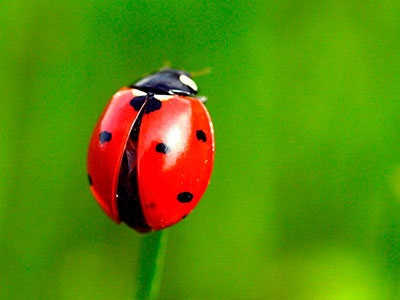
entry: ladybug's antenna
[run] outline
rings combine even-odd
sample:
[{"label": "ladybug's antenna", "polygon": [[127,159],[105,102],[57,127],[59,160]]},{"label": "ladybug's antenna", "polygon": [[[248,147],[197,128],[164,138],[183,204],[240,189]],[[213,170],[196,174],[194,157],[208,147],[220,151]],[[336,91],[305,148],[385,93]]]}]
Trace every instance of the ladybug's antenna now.
[{"label": "ladybug's antenna", "polygon": [[163,65],[160,69],[160,71],[165,70],[171,69],[171,62],[168,60],[167,60],[163,62]]},{"label": "ladybug's antenna", "polygon": [[205,68],[201,70],[197,71],[189,72],[190,73],[192,77],[197,77],[201,76],[206,75],[212,72],[212,68],[210,67],[206,67],[208,68]]}]

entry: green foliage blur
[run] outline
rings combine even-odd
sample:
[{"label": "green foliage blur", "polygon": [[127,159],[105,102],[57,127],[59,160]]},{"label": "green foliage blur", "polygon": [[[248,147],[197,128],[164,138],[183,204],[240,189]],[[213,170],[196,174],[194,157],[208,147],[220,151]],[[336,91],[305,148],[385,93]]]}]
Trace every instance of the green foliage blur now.
[{"label": "green foliage blur", "polygon": [[216,161],[211,183],[202,201],[190,216],[169,230],[169,241],[159,299],[400,299],[400,105],[400,1],[220,1],[170,0],[112,1],[98,0],[17,1],[0,0],[0,299],[132,299],[138,284],[136,276],[139,248],[150,237],[135,232],[124,225],[115,225],[99,208],[89,190],[86,171],[87,146],[93,127],[108,100],[119,88],[160,67],[168,60],[174,67],[192,71],[212,67],[212,73],[195,79],[204,95],[209,97],[207,106],[214,122],[216,137]]}]

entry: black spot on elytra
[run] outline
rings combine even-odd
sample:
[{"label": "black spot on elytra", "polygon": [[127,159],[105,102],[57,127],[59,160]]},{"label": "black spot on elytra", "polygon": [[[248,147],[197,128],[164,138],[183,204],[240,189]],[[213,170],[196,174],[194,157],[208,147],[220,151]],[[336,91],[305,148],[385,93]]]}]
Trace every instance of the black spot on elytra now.
[{"label": "black spot on elytra", "polygon": [[148,114],[152,112],[160,109],[162,105],[162,103],[161,101],[157,99],[152,96],[150,96],[150,97],[147,103],[146,102],[145,113]]},{"label": "black spot on elytra", "polygon": [[189,192],[181,192],[183,193],[179,193],[177,197],[178,201],[182,203],[187,203],[191,201],[192,201],[193,197],[193,196],[194,195]]},{"label": "black spot on elytra", "polygon": [[198,140],[203,140],[201,141],[206,142],[207,138],[206,140],[206,136],[205,133],[201,130],[197,130],[196,135],[196,136]]},{"label": "black spot on elytra", "polygon": [[111,133],[106,131],[102,131],[99,136],[100,143],[103,144],[103,143],[111,141],[112,135]]},{"label": "black spot on elytra", "polygon": [[90,175],[88,173],[88,177],[89,185],[92,186],[92,180]]},{"label": "black spot on elytra", "polygon": [[154,97],[152,93],[150,93],[146,96],[139,96],[135,97],[130,101],[130,105],[136,110],[134,111],[138,111],[142,108],[147,98],[148,100],[146,104],[145,103],[145,108],[144,110],[146,114],[148,114],[152,112],[160,109],[162,105],[162,102]]},{"label": "black spot on elytra", "polygon": [[182,215],[182,221],[184,219],[189,215],[184,215],[183,217]]},{"label": "black spot on elytra", "polygon": [[167,145],[163,143],[160,143],[156,145],[156,151],[160,153],[165,154],[169,153],[171,150]]},{"label": "black spot on elytra", "polygon": [[136,110],[134,111],[139,111],[140,109],[143,105],[147,98],[147,96],[136,96],[138,97],[134,97],[130,102],[130,105]]}]

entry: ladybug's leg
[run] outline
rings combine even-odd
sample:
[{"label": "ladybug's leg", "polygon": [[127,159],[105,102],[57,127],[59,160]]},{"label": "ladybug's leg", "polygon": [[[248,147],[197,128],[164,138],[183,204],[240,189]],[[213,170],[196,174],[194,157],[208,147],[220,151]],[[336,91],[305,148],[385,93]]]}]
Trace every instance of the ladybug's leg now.
[{"label": "ladybug's leg", "polygon": [[207,100],[208,100],[206,96],[196,96],[198,97],[193,97],[195,98],[199,100],[199,101],[203,103],[207,102]]}]

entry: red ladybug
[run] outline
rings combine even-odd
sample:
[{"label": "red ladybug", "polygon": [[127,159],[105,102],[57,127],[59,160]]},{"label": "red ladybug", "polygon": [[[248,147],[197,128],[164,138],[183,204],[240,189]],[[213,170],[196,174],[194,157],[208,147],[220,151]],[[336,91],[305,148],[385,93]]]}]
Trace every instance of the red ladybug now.
[{"label": "red ladybug", "polygon": [[88,155],[88,164],[89,180],[93,194],[104,211],[117,223],[124,222],[138,231],[144,232],[163,229],[178,222],[189,214],[197,204],[208,186],[213,166],[215,149],[213,125],[208,112],[199,98],[194,97],[197,93],[197,87],[189,73],[183,71],[167,69],[143,78],[133,85],[119,90],[111,99],[100,118],[91,137]]}]

